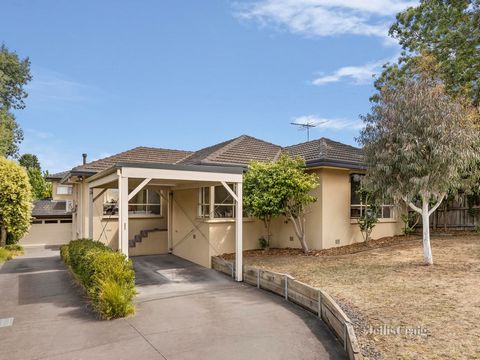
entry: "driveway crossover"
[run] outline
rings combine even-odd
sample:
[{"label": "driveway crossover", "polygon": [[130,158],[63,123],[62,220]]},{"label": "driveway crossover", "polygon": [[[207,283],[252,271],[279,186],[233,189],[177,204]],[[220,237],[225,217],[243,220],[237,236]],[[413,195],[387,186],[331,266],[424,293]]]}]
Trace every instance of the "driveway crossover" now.
[{"label": "driveway crossover", "polygon": [[0,269],[0,319],[14,317],[13,326],[0,327],[0,359],[127,359],[131,360],[154,359],[339,359],[345,358],[341,347],[328,330],[316,317],[279,297],[243,284],[236,283],[220,273],[196,265],[172,255],[134,257],[134,263],[137,276],[137,313],[133,316],[112,321],[100,321],[91,313],[81,292],[73,283],[58,255],[58,251],[30,247],[25,256],[5,263]]}]

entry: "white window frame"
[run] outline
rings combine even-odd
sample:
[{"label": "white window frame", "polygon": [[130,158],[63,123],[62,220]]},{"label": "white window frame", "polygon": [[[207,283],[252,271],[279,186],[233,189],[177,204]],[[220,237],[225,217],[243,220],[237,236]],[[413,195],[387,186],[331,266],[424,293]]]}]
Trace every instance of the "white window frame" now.
[{"label": "white window frame", "polygon": [[[229,197],[232,201],[231,203],[221,203],[216,201],[215,196],[215,188],[219,187],[223,188],[223,185],[217,185],[215,186],[205,187],[199,188],[198,197],[198,201],[197,214],[199,218],[208,219],[235,219],[235,213],[236,209],[235,200],[230,194]],[[232,211],[231,212],[232,215],[228,217],[223,217],[215,216],[216,211],[215,210],[220,207],[231,207]],[[236,184],[230,183],[226,185],[231,187],[236,194]],[[208,196],[206,189],[209,189]],[[208,208],[208,212],[204,210]]]},{"label": "white window frame", "polygon": [[[129,208],[129,217],[163,217],[163,200],[160,191],[152,189],[143,189],[140,191],[146,191],[145,199],[147,200],[147,203],[137,203],[129,202],[128,205],[141,206],[145,206],[145,212],[140,211],[138,212],[132,211],[131,212]],[[108,193],[109,190],[116,190],[118,193],[118,189],[108,189],[106,193],[104,194],[103,199],[103,212],[102,217],[118,217],[118,195],[117,198],[117,202],[107,202],[106,199],[109,194]],[[148,203],[148,193],[150,191],[156,192],[159,196],[159,203]],[[148,206],[159,206],[159,214],[147,213]],[[105,209],[107,206],[112,207],[114,211],[112,214],[105,213]]]},{"label": "white window frame", "polygon": [[[65,185],[61,184],[63,185],[57,185],[56,188],[56,195],[72,195],[73,193],[73,186],[71,185]],[[66,192],[60,191],[59,190],[62,189],[66,189]]]},{"label": "white window frame", "polygon": [[[350,193],[350,219],[358,219],[364,215],[367,210],[369,205],[363,203],[361,199],[359,204],[351,203],[352,195]],[[395,209],[395,205],[382,203],[383,204],[378,206],[380,211],[379,210],[378,218],[384,220],[390,220],[396,218]],[[352,216],[352,210],[359,210],[359,216]],[[352,182],[352,178],[354,175],[365,176],[360,174],[351,174],[350,178],[350,182]],[[385,214],[389,212],[390,217],[385,217]],[[352,191],[352,186],[350,186],[350,191]]]}]

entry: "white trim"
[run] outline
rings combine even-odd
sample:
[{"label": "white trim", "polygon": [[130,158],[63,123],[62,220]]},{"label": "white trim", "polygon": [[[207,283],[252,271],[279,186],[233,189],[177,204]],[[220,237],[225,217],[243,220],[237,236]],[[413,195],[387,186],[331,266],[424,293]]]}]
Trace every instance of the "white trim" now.
[{"label": "white trim", "polygon": [[223,186],[229,193],[233,198],[236,201],[238,201],[238,197],[237,196],[226,182],[222,181],[221,183]]},{"label": "white trim", "polygon": [[243,281],[243,190],[242,183],[240,182],[236,184],[236,211],[235,234],[235,263],[236,277],[236,281]]},{"label": "white trim", "polygon": [[116,172],[111,174],[100,178],[93,181],[89,183],[89,188],[92,188],[99,187],[118,180],[119,177]]},{"label": "white trim", "polygon": [[148,178],[164,180],[175,180],[198,181],[204,181],[219,182],[223,181],[228,182],[243,182],[243,175],[241,174],[218,173],[214,172],[191,171],[185,170],[156,169],[125,167],[122,170],[122,176],[136,178]]},{"label": "white trim", "polygon": [[129,201],[145,187],[152,179],[153,178],[146,178],[128,195],[128,201]]},{"label": "white trim", "polygon": [[122,253],[128,257],[128,251],[129,247],[128,240],[128,193],[128,177],[124,177],[122,172],[122,176],[120,176],[118,181],[119,195],[118,205],[119,209],[118,225],[119,229],[119,248],[122,252]]}]

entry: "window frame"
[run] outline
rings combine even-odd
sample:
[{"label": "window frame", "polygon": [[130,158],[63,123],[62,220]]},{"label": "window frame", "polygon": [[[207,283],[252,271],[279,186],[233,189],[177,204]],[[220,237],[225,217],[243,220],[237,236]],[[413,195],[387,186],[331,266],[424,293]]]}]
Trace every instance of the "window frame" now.
[{"label": "window frame", "polygon": [[[229,193],[225,199],[225,200],[230,199],[233,201],[231,203],[221,202],[217,202],[215,197],[216,193],[215,189],[218,187],[224,189],[223,185],[215,185],[213,186],[203,187],[199,188],[198,197],[197,216],[202,219],[209,220],[232,220],[236,218],[236,202],[234,198]],[[222,217],[216,216],[216,209],[220,207],[225,208],[223,207],[231,208],[231,216],[227,217]],[[231,187],[232,191],[236,193],[236,183],[228,183],[227,185]],[[208,212],[204,211],[208,208]]]},{"label": "window frame", "polygon": [[[145,201],[140,203],[138,202],[133,202],[129,201],[128,204],[129,209],[128,214],[129,218],[140,217],[163,217],[163,200],[159,190],[156,190],[147,188],[140,191],[145,193],[144,197]],[[108,189],[105,193],[103,197],[102,212],[102,217],[118,217],[119,210],[118,207],[118,189]],[[149,202],[149,191],[152,191],[158,194],[159,199],[159,203],[153,203]],[[159,214],[151,213],[147,213],[149,205],[150,207],[157,206],[159,207]],[[117,197],[111,197],[115,200],[107,202],[107,196],[110,196],[109,191],[113,190],[117,192]],[[136,211],[130,210],[130,206],[145,206],[145,211]],[[111,214],[106,212],[107,205],[112,210]]]},{"label": "window frame", "polygon": [[[363,216],[369,205],[363,203],[361,198],[359,204],[352,203],[353,195],[353,184],[355,176],[365,176],[364,174],[352,173],[350,176],[350,220],[356,220]],[[395,205],[383,202],[382,201],[382,205],[378,205],[379,210],[379,214],[378,219],[381,220],[392,220],[396,219]],[[359,211],[358,217],[353,215],[353,209]],[[391,216],[384,217],[387,212]]]},{"label": "window frame", "polygon": [[[56,185],[56,187],[55,191],[56,195],[73,195],[73,185],[72,185],[58,184],[60,185]],[[59,189],[67,189],[67,191],[65,192],[59,192]]]}]

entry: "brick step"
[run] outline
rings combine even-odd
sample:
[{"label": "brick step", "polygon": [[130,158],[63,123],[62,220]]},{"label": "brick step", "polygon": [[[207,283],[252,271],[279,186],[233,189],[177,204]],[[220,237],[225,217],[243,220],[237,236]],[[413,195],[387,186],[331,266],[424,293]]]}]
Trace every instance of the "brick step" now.
[{"label": "brick step", "polygon": [[141,230],[139,234],[134,235],[134,238],[129,240],[129,247],[136,247],[136,243],[141,243],[143,238],[144,238],[148,237],[149,233],[161,231],[165,231],[167,229],[156,228],[152,228],[154,229],[149,229]]}]

